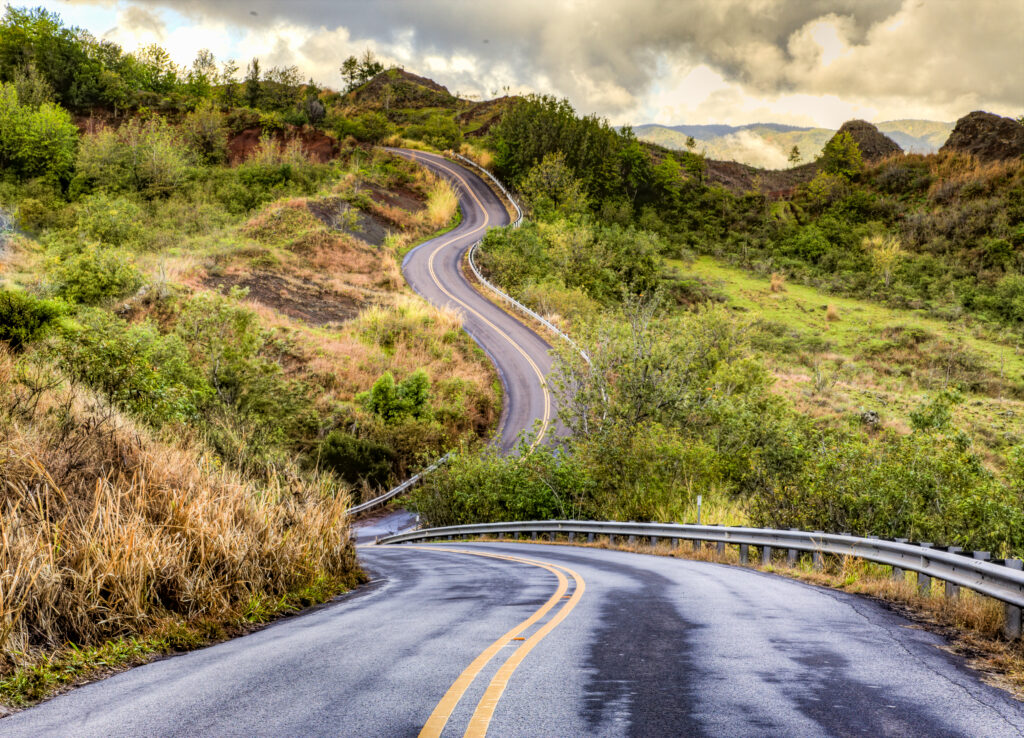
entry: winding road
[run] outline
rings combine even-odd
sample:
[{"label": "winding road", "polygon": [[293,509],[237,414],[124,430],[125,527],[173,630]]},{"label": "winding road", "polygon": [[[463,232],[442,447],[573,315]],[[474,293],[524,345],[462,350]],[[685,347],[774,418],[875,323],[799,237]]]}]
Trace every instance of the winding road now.
[{"label": "winding road", "polygon": [[504,391],[502,418],[499,423],[500,447],[507,452],[514,448],[520,433],[537,431],[531,443],[540,444],[556,431],[556,412],[553,399],[545,380],[552,366],[549,344],[523,323],[480,295],[465,277],[461,267],[466,251],[491,228],[508,224],[509,216],[502,202],[479,176],[462,166],[440,156],[418,151],[391,149],[393,153],[415,161],[450,181],[458,194],[462,220],[457,227],[444,236],[426,242],[411,251],[404,260],[403,271],[412,288],[435,305],[450,307],[462,316],[464,329],[490,357],[500,375]]},{"label": "winding road", "polygon": [[[592,548],[505,542],[359,547],[371,583],[328,604],[219,645],[148,664],[83,687],[0,721],[0,736],[686,736],[1024,736],[1024,705],[985,683],[958,658],[943,650],[944,641],[870,600],[743,568]],[[508,220],[499,201],[474,174],[446,160],[416,152],[404,153],[452,178],[459,189],[464,219],[458,228],[413,250],[404,264],[410,283],[430,300],[462,310],[466,328],[494,360],[506,385],[501,444],[511,450],[516,433],[538,424],[538,443],[553,429],[553,405],[542,377],[550,370],[547,343],[476,293],[458,269],[462,252],[489,227]],[[389,523],[377,520],[369,531],[384,532]]]}]

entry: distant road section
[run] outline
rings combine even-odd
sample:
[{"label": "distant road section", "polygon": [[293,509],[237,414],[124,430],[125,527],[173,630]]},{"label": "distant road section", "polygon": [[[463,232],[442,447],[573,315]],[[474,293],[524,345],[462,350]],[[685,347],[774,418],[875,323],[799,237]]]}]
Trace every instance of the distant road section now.
[{"label": "distant road section", "polygon": [[435,305],[451,307],[462,315],[464,328],[489,356],[499,372],[504,387],[503,412],[499,427],[501,446],[506,452],[512,450],[520,432],[538,428],[537,444],[550,440],[556,426],[556,407],[545,379],[551,368],[550,345],[529,327],[480,295],[463,274],[461,265],[467,249],[491,228],[509,224],[509,217],[503,203],[477,174],[443,157],[419,151],[388,149],[394,153],[417,162],[450,181],[458,194],[462,217],[461,223],[449,233],[421,244],[407,255],[403,264],[403,272],[413,289]]}]

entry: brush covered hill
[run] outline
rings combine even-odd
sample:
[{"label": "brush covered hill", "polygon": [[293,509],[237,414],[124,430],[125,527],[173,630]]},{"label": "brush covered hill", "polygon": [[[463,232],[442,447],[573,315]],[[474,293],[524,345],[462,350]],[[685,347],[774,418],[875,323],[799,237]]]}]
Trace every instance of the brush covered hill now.
[{"label": "brush covered hill", "polygon": [[455,108],[460,101],[445,87],[427,78],[419,76],[399,68],[392,68],[382,72],[347,94],[347,101],[358,108],[366,109],[415,108]]}]

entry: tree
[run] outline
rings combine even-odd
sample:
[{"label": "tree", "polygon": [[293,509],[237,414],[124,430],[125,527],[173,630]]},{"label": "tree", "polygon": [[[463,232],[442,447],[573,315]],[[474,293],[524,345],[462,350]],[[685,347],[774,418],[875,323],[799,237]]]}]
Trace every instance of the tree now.
[{"label": "tree", "polygon": [[800,162],[801,158],[801,153],[797,145],[793,145],[790,151],[788,158],[789,163],[794,166]]},{"label": "tree", "polygon": [[890,286],[892,276],[905,254],[897,237],[892,236],[874,235],[863,239],[863,247],[868,251],[872,264],[873,271],[881,277],[886,288]]},{"label": "tree", "polygon": [[345,83],[345,91],[348,92],[356,88],[359,84],[359,60],[354,56],[349,56],[342,64],[339,71]]},{"label": "tree", "polygon": [[211,95],[213,86],[217,79],[218,74],[215,57],[209,49],[199,49],[187,76],[189,90],[192,96],[198,98],[206,98]]},{"label": "tree", "polygon": [[384,71],[384,66],[376,58],[372,50],[366,49],[361,58],[359,64],[359,74],[361,83],[369,80]]},{"label": "tree", "polygon": [[224,123],[224,116],[211,100],[202,100],[195,110],[187,115],[181,127],[187,144],[200,161],[211,164],[223,162],[227,157],[227,133]]},{"label": "tree", "polygon": [[686,148],[692,153],[696,148],[696,141],[693,135],[688,135],[685,144]]},{"label": "tree", "polygon": [[238,101],[238,83],[237,76],[239,68],[234,59],[228,59],[223,63],[219,77],[222,98],[225,105],[232,107],[236,105]]},{"label": "tree", "polygon": [[326,110],[322,102],[315,95],[311,95],[306,98],[304,109],[307,119],[311,125],[316,126],[323,121],[326,114]]},{"label": "tree", "polygon": [[298,69],[295,65],[288,67],[273,67],[264,75],[263,96],[263,104],[275,110],[287,110],[296,106],[299,102],[302,83]]},{"label": "tree", "polygon": [[521,189],[524,196],[530,204],[537,219],[546,220],[581,214],[588,210],[588,199],[581,182],[566,164],[565,154],[559,151],[547,154],[542,161],[532,168],[522,182]]},{"label": "tree", "polygon": [[173,61],[167,51],[157,44],[152,44],[136,52],[134,56],[138,62],[141,75],[141,88],[162,95],[169,94],[175,90],[179,84],[181,71]]},{"label": "tree", "polygon": [[862,169],[863,163],[859,146],[848,131],[843,131],[835,135],[825,146],[819,159],[819,164],[824,172],[848,178],[852,177]]},{"label": "tree", "polygon": [[253,58],[248,66],[244,84],[245,86],[245,98],[248,105],[253,108],[258,107],[262,97],[261,83],[260,85],[261,73],[259,58]]}]

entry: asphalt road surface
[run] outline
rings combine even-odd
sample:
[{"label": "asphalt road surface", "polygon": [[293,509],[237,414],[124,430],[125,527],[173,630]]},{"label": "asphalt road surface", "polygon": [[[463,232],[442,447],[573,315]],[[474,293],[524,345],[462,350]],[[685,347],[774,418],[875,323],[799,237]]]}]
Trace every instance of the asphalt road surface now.
[{"label": "asphalt road surface", "polygon": [[435,305],[452,307],[462,315],[464,328],[489,356],[499,372],[504,387],[503,412],[499,427],[501,448],[507,452],[513,449],[520,431],[537,431],[534,443],[541,443],[557,432],[556,411],[553,398],[544,379],[551,370],[550,345],[532,330],[484,297],[471,285],[462,272],[461,266],[465,252],[491,228],[509,223],[508,213],[500,200],[478,176],[464,167],[440,156],[418,151],[390,149],[394,153],[415,161],[449,180],[458,192],[462,222],[449,233],[420,245],[406,256],[403,266],[405,277],[413,289]]},{"label": "asphalt road surface", "polygon": [[521,543],[451,543],[416,546],[373,546],[360,549],[373,583],[328,605],[217,646],[152,663],[87,686],[0,722],[0,736],[403,736],[428,735],[569,736],[1010,736],[1024,735],[1024,705],[982,682],[955,657],[940,649],[942,638],[917,628],[872,601],[741,568],[614,551]]}]

